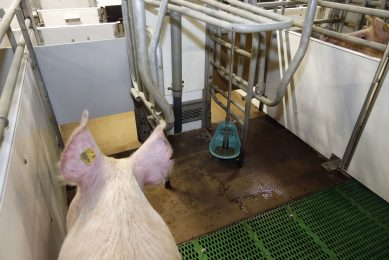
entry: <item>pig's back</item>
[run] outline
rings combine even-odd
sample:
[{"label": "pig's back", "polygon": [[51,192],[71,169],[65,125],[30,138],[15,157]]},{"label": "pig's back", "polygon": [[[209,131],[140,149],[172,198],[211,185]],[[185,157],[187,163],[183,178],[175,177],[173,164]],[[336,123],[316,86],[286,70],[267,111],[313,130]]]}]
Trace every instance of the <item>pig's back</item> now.
[{"label": "pig's back", "polygon": [[152,207],[137,184],[135,178],[113,181],[111,185],[106,186],[95,205],[92,209],[85,206],[71,229],[65,241],[60,253],[59,259],[180,259],[180,255],[178,251],[177,246],[167,226],[161,217]]}]

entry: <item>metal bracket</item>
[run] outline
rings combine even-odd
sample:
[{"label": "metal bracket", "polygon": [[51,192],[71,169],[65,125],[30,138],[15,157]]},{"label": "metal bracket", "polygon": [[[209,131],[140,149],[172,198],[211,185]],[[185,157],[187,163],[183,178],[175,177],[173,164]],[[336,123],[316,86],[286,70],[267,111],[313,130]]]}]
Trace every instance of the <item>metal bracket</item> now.
[{"label": "metal bracket", "polygon": [[335,170],[340,169],[341,159],[337,156],[333,154],[332,153],[330,158],[327,162],[320,164],[329,172],[333,172]]}]

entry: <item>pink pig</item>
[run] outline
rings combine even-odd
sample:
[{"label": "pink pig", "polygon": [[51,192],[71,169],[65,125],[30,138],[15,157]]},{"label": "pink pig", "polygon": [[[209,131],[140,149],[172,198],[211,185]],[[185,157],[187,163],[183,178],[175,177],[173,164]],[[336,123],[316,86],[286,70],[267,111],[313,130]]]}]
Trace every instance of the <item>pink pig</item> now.
[{"label": "pink pig", "polygon": [[[389,41],[389,26],[382,20],[378,18],[371,16],[366,16],[367,22],[367,27],[361,30],[347,34],[355,37],[360,38],[373,42],[381,43],[386,45]],[[378,57],[382,56],[383,53],[370,48],[361,46],[351,43],[346,42],[329,37],[322,35],[321,34],[320,39],[321,40],[328,42],[347,48],[354,50],[373,56]]]},{"label": "pink pig", "polygon": [[80,125],[73,133],[63,153],[61,161],[61,170],[64,178],[78,186],[77,193],[70,206],[67,218],[68,234],[63,245],[58,259],[111,259],[180,259],[180,255],[173,237],[168,227],[160,216],[151,206],[145,196],[142,189],[144,184],[157,184],[163,182],[173,164],[171,160],[172,149],[165,137],[162,126],[158,126],[147,140],[131,157],[123,159],[116,159],[104,156],[99,149],[87,127],[88,113],[84,112]]}]

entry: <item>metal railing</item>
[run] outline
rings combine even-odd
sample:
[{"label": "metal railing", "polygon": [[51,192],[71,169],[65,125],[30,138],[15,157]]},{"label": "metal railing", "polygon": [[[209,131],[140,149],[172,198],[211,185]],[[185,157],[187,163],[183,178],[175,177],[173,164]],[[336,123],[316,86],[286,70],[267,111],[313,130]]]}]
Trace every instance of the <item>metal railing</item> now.
[{"label": "metal railing", "polygon": [[[28,31],[32,25],[31,15],[29,15],[27,10],[25,10],[26,3],[21,0],[14,0],[6,12],[2,9],[0,9],[0,14],[1,18],[0,25],[0,44],[6,36],[6,33],[14,52],[14,56],[0,97],[0,146],[2,144],[8,123],[8,117],[19,72],[20,72],[23,55],[27,51],[30,57],[30,62],[40,93],[44,98],[46,110],[49,114],[50,120],[53,125],[59,147],[62,148],[64,146],[58,126],[51,106],[43,80],[38,64],[31,39]],[[16,15],[22,34],[19,40],[16,42],[15,38],[10,25]]]}]

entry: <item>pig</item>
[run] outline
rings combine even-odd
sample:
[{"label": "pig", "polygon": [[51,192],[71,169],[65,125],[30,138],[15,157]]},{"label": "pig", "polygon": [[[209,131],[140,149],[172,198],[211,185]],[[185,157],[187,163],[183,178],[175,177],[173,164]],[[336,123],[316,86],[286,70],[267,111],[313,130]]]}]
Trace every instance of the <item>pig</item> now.
[{"label": "pig", "polygon": [[[382,20],[376,17],[370,16],[366,16],[367,22],[367,27],[361,30],[353,32],[348,34],[349,35],[360,38],[370,41],[384,44],[386,45],[389,41],[389,25]],[[364,53],[371,56],[378,57],[382,57],[383,52],[378,51],[370,48],[357,45],[352,43],[346,42],[322,35],[321,34],[320,39],[321,40],[328,42],[347,48]]]},{"label": "pig", "polygon": [[69,208],[67,219],[68,232],[59,254],[59,259],[111,259],[181,259],[180,255],[175,241],[168,227],[160,216],[149,203],[143,192],[143,186],[147,184],[158,184],[164,181],[173,163],[171,159],[172,149],[165,137],[162,126],[158,126],[146,141],[132,156],[122,159],[116,159],[105,156],[100,150],[87,127],[88,117],[88,112],[84,112],[79,126],[72,134],[63,152],[60,163],[61,172],[65,180],[77,185],[77,192]]}]

